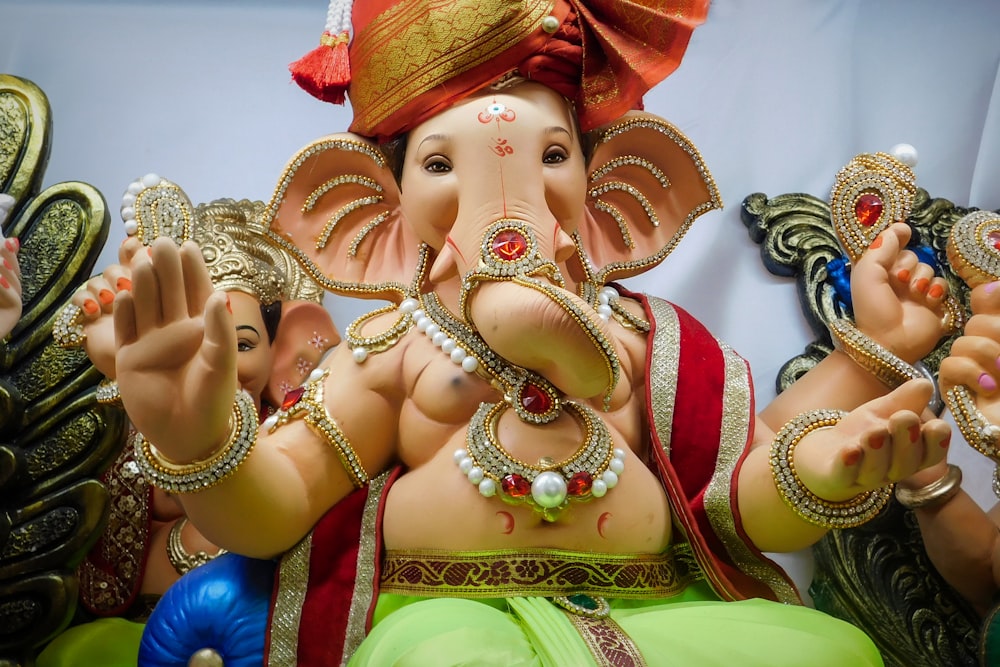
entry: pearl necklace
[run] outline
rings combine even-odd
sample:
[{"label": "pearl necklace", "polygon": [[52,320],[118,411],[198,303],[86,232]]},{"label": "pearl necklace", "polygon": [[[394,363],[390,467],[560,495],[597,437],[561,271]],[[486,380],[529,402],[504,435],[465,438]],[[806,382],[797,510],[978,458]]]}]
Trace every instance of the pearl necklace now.
[{"label": "pearl necklace", "polygon": [[508,407],[506,403],[482,403],[469,423],[465,448],[455,451],[454,461],[469,481],[476,486],[483,497],[493,497],[499,491],[506,502],[528,504],[547,521],[554,522],[571,501],[582,501],[602,497],[617,484],[624,469],[625,451],[614,447],[608,427],[588,406],[572,401],[564,401],[563,405],[585,428],[584,442],[571,457],[561,462],[554,462],[550,457],[542,457],[535,466],[515,458],[503,447],[496,435],[499,418]]}]

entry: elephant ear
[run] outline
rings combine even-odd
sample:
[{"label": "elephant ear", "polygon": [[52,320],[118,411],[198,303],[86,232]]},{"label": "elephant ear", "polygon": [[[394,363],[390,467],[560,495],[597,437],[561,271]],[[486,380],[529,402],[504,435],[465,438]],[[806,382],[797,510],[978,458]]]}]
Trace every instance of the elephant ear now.
[{"label": "elephant ear", "polygon": [[327,290],[347,296],[384,299],[398,303],[410,290],[410,285],[426,261],[426,253],[420,241],[404,221],[399,208],[399,189],[384,157],[375,145],[356,135],[345,133],[322,138],[303,148],[288,164],[265,211],[263,220],[273,240],[296,256],[313,278]]},{"label": "elephant ear", "polygon": [[326,352],[340,342],[340,336],[329,313],[321,304],[310,301],[284,301],[282,307],[278,329],[272,345],[275,349],[270,378],[264,393],[264,399],[275,406],[279,406],[287,392],[301,384],[318,364]]},{"label": "elephant ear", "polygon": [[591,132],[593,150],[589,166],[588,203],[585,219],[575,235],[577,248],[589,277],[598,284],[629,277],[646,271],[658,264],[670,253],[696,218],[708,211],[722,207],[721,198],[713,179],[695,146],[673,125],[655,115],[639,112],[632,112],[619,121]]}]

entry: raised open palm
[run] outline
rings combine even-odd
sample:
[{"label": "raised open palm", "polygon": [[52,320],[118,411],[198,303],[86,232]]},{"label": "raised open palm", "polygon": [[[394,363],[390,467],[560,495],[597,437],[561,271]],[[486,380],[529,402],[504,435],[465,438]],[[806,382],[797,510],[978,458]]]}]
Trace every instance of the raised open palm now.
[{"label": "raised open palm", "polygon": [[207,458],[225,439],[237,384],[235,333],[225,294],[214,290],[200,250],[194,243],[188,242],[179,248],[172,240],[164,238],[153,242],[150,253],[138,253],[132,262],[132,292],[120,292],[115,301],[114,316],[117,347],[116,366],[120,391],[127,412],[139,431],[168,459],[183,463]]}]

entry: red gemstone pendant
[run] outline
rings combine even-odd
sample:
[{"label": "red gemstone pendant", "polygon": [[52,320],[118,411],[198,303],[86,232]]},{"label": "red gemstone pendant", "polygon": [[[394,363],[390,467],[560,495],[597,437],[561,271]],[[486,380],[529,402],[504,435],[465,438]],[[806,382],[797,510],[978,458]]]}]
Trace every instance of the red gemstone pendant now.
[{"label": "red gemstone pendant", "polygon": [[581,471],[574,474],[567,483],[567,491],[568,495],[577,497],[585,495],[589,493],[592,487],[593,481],[592,475],[586,471]]},{"label": "red gemstone pendant", "polygon": [[864,193],[855,202],[854,210],[856,218],[861,225],[866,227],[870,227],[876,224],[880,218],[884,209],[884,203],[879,195],[872,193]]},{"label": "red gemstone pendant", "polygon": [[286,393],[280,407],[281,410],[288,410],[298,402],[305,393],[305,388],[300,386]]},{"label": "red gemstone pendant", "polygon": [[516,474],[511,474],[504,477],[501,482],[501,487],[504,493],[513,498],[523,498],[530,494],[531,490],[531,484],[523,476]]},{"label": "red gemstone pendant", "polygon": [[552,397],[540,387],[531,383],[526,383],[522,388],[520,396],[521,404],[526,412],[536,415],[543,415],[547,413],[551,410],[553,404]]},{"label": "red gemstone pendant", "polygon": [[501,231],[494,236],[491,247],[493,253],[502,260],[509,261],[517,260],[525,254],[527,250],[527,242],[524,236],[520,232],[510,229],[506,229]]}]

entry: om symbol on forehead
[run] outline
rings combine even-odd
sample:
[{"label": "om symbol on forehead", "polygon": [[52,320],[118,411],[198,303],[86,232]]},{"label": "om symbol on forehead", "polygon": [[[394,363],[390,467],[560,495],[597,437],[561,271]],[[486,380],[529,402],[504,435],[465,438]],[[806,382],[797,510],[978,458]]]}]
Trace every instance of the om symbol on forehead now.
[{"label": "om symbol on forehead", "polygon": [[[516,117],[515,112],[503,104],[494,101],[478,114],[478,119],[480,123],[487,124],[495,121],[499,127],[500,121],[513,122]],[[508,140],[501,137],[495,140],[495,144],[490,149],[500,157],[511,154],[515,151],[512,146],[508,145]]]}]

